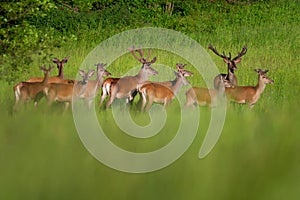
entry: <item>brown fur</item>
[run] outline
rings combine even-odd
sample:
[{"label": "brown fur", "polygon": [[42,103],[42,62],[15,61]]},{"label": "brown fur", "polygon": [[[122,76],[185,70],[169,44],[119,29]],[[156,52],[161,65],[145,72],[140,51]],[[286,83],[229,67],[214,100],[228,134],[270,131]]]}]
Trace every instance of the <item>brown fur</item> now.
[{"label": "brown fur", "polygon": [[46,67],[41,67],[41,71],[42,69],[44,73],[44,77],[43,80],[40,82],[21,82],[14,86],[14,91],[16,98],[16,106],[19,102],[19,101],[23,102],[27,102],[33,99],[34,101],[35,106],[37,106],[37,103],[38,101],[42,96],[43,89],[47,86],[49,78],[50,73],[53,68],[54,67],[50,67],[49,69],[44,68]]}]

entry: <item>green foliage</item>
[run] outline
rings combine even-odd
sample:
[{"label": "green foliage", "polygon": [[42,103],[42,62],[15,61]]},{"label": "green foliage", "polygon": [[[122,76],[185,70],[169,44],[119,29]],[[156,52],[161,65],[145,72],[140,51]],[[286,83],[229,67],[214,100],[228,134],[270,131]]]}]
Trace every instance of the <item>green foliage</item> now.
[{"label": "green foliage", "polygon": [[46,15],[48,11],[56,8],[54,3],[49,0],[37,0],[33,1],[19,1],[5,2],[1,3],[0,10],[1,14],[0,21],[0,42],[1,46],[0,55],[0,76],[10,82],[20,75],[18,72],[22,73],[27,71],[29,66],[33,61],[33,55],[45,58],[50,53],[51,47],[50,47],[55,41],[51,32],[45,32],[38,27],[30,24],[28,19],[33,16],[38,17]]}]

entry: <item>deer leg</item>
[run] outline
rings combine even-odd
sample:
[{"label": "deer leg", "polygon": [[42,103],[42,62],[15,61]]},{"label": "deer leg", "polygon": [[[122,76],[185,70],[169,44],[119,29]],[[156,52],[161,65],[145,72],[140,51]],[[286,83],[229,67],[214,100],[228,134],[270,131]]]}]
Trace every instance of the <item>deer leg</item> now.
[{"label": "deer leg", "polygon": [[20,100],[20,97],[18,92],[16,90],[15,92],[15,96],[16,100],[15,101],[14,110],[17,110]]},{"label": "deer leg", "polygon": [[254,107],[255,103],[251,103],[253,104],[249,104],[250,109],[252,109]]},{"label": "deer leg", "polygon": [[141,111],[143,112],[147,101],[146,98],[146,94],[144,93],[140,93],[140,95],[142,99],[141,102],[142,100]]},{"label": "deer leg", "polygon": [[88,100],[87,103],[88,110],[90,110],[91,109],[92,101],[92,100]]},{"label": "deer leg", "polygon": [[153,103],[153,99],[152,98],[148,98],[148,103],[146,107],[146,108],[147,113],[150,109]]},{"label": "deer leg", "polygon": [[105,97],[106,99],[107,93],[106,92],[102,90],[100,102],[99,100],[99,107],[103,104]]},{"label": "deer leg", "polygon": [[187,92],[186,98],[186,102],[184,106],[184,109],[186,109],[192,105],[194,105],[195,102],[194,101],[191,96],[187,95],[189,94]]},{"label": "deer leg", "polygon": [[129,102],[131,106],[132,104],[134,99],[138,92],[136,89],[132,91],[131,92]]},{"label": "deer leg", "polygon": [[66,112],[70,104],[70,102],[65,102],[65,105],[64,112]]},{"label": "deer leg", "polygon": [[164,106],[165,110],[168,105],[168,99],[166,97],[164,100]]},{"label": "deer leg", "polygon": [[118,90],[117,86],[112,86],[111,90],[111,94],[109,100],[106,105],[106,109],[109,109],[110,106],[113,102],[117,94],[117,88]]},{"label": "deer leg", "polygon": [[44,95],[44,94],[42,91],[40,92],[35,96],[34,101],[34,106],[37,107],[38,103],[42,98]]}]

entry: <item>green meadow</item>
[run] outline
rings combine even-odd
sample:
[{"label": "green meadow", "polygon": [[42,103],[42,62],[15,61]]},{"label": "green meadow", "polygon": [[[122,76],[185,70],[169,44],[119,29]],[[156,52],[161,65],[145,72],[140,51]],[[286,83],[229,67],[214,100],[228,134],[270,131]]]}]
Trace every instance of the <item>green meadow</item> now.
[{"label": "green meadow", "polygon": [[[20,21],[6,21],[12,25],[1,24],[1,42],[5,48],[1,49],[0,72],[0,199],[191,199],[299,199],[300,169],[299,101],[300,95],[299,72],[300,62],[300,29],[299,0],[255,1],[200,1],[188,3],[181,1],[175,1],[173,10],[167,6],[166,2],[153,0],[146,3],[135,1],[135,3],[103,1],[85,3],[73,0],[65,2],[73,8],[79,6],[79,13],[68,9],[61,12],[62,5],[55,1],[35,1],[41,5],[40,12],[26,16]],[[39,69],[41,65],[49,65],[54,57],[61,58],[69,55],[70,58],[64,69],[65,77],[71,79],[77,78],[77,72],[88,55],[97,45],[121,32],[144,27],[159,27],[177,31],[199,43],[211,57],[221,73],[226,73],[227,65],[207,48],[210,43],[221,52],[230,52],[234,57],[246,44],[248,51],[237,66],[236,75],[240,85],[257,85],[257,74],[254,69],[260,68],[269,70],[267,76],[274,80],[274,84],[266,86],[264,93],[254,107],[227,102],[226,118],[220,137],[213,149],[205,158],[199,160],[198,155],[212,116],[211,108],[205,107],[199,108],[199,121],[190,120],[191,125],[199,122],[196,136],[188,150],[178,159],[168,166],[157,171],[137,174],[118,171],[103,164],[90,154],[81,140],[76,128],[71,108],[63,114],[63,105],[58,103],[49,108],[44,98],[35,109],[32,102],[22,106],[18,111],[13,109],[15,101],[13,90],[15,84],[28,78],[43,75]],[[174,138],[179,127],[181,109],[179,101],[174,100],[165,112],[167,116],[164,126],[156,135],[145,139],[135,138],[126,134],[115,121],[112,109],[106,110],[102,107],[98,108],[99,94],[95,100],[95,114],[109,141],[128,151],[141,153],[154,151],[165,146]],[[150,77],[151,80],[173,80],[173,75],[159,65],[174,67],[176,63],[187,63],[187,70],[194,72],[194,77],[188,77],[191,86],[207,87],[198,69],[179,55],[159,49],[153,49],[152,56],[157,56],[157,63],[152,66],[165,76]],[[107,69],[115,78],[120,76],[141,65],[124,48],[125,53],[109,65]],[[127,115],[138,125],[145,126],[152,123],[148,113],[139,113],[137,105],[138,95]],[[5,2],[1,8],[5,16],[9,16],[8,8],[15,6]],[[15,32],[20,26],[14,27],[18,23],[25,26],[24,33]],[[117,101],[113,106],[118,109],[125,102]],[[180,92],[184,102],[185,85]],[[7,30],[16,35],[10,39]],[[26,28],[30,28],[33,34],[27,34]],[[21,4],[20,9],[26,10],[26,5]],[[52,75],[58,73],[55,69]]]}]

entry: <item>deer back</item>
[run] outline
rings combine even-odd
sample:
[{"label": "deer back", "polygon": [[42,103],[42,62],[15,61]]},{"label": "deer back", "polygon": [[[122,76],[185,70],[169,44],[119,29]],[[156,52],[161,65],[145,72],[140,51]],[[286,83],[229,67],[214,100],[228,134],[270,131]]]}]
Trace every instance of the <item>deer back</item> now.
[{"label": "deer back", "polygon": [[266,83],[267,84],[272,84],[275,82],[274,81],[266,76],[267,71],[269,70],[265,70],[257,69],[258,70],[254,70],[258,73],[258,82],[256,86],[236,86],[232,88],[225,88],[225,91],[228,99],[235,102],[240,103],[247,103],[251,106],[252,106],[257,102],[265,88]]},{"label": "deer back", "polygon": [[158,101],[161,99],[165,99],[165,98],[169,99],[173,99],[174,98],[174,94],[172,90],[170,88],[163,85],[159,83],[146,83],[148,84],[144,84],[140,89],[140,91],[143,95],[144,93],[148,98],[152,98]]},{"label": "deer back", "polygon": [[255,95],[256,94],[256,90],[254,86],[236,86],[233,88],[225,88],[225,92],[227,97],[230,101],[234,101],[238,103],[247,103],[251,101]]}]

